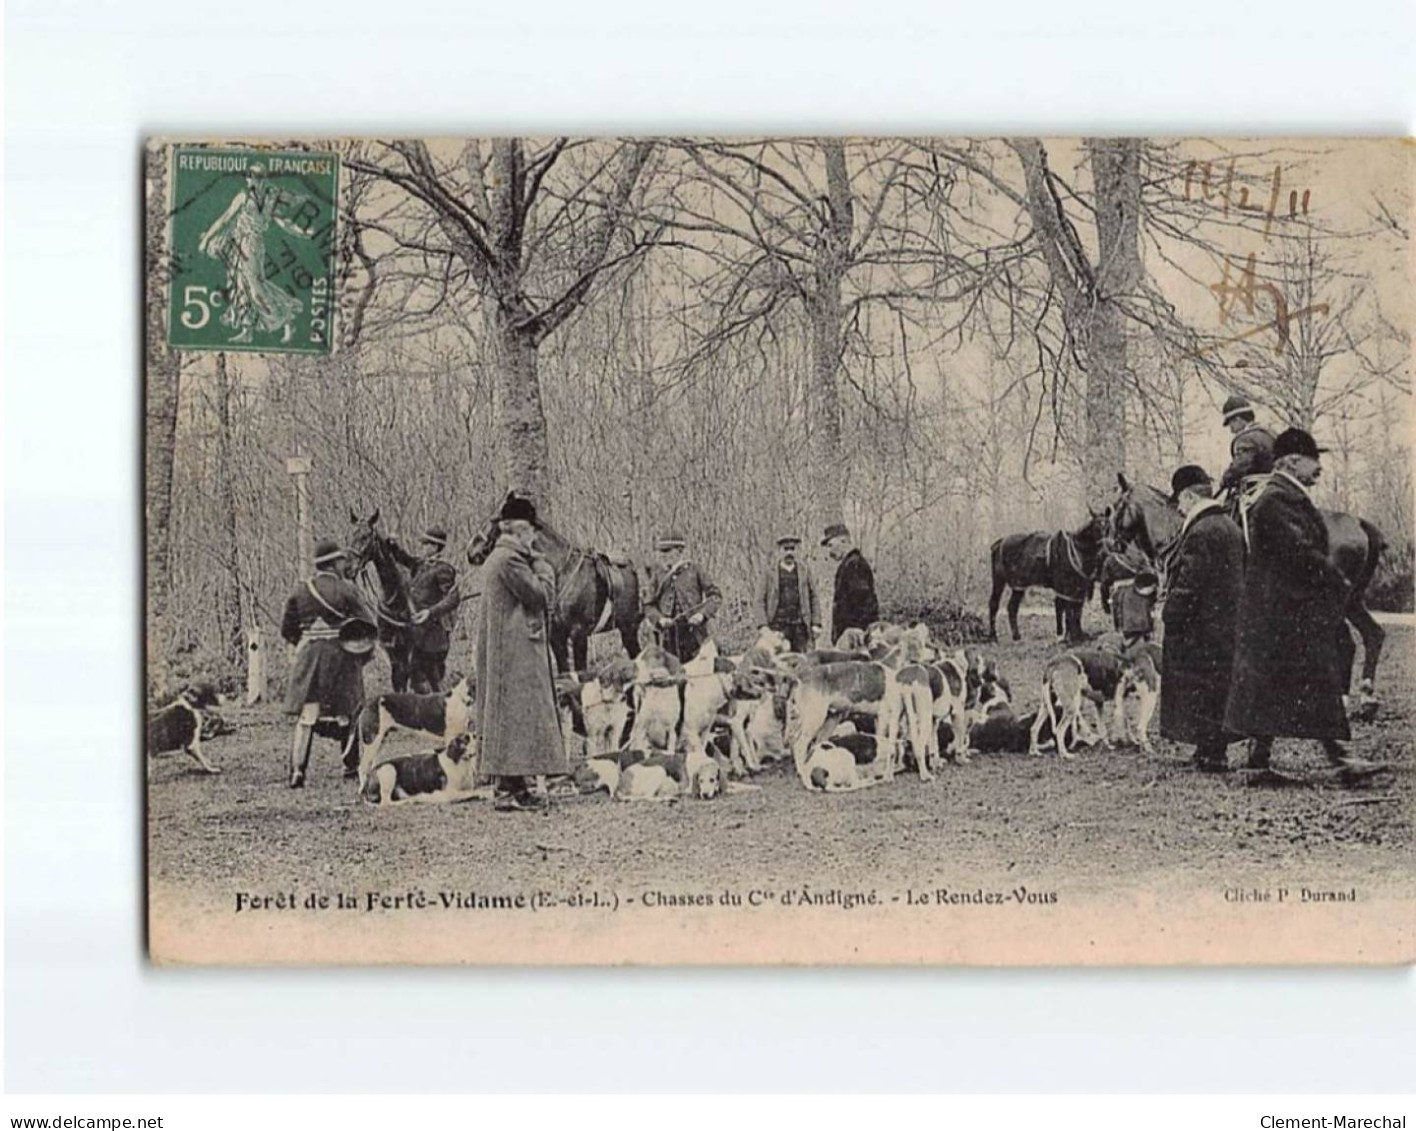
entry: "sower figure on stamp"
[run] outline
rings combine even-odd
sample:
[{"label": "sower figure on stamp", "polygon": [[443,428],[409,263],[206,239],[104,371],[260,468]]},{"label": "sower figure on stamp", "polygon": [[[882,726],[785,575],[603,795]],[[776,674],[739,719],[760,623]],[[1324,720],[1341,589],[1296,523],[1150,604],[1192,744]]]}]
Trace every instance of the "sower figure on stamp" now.
[{"label": "sower figure on stamp", "polygon": [[290,761],[290,788],[304,787],[313,738],[316,732],[342,742],[345,777],[356,775],[358,753],[352,740],[354,727],[364,697],[363,666],[371,657],[378,634],[375,616],[356,587],[347,578],[352,555],[331,539],[320,539],[315,546],[315,575],[295,590],[285,605],[281,628],[282,637],[296,648],[284,706],[286,713],[297,716]]},{"label": "sower figure on stamp", "polygon": [[1233,738],[1224,728],[1225,709],[1233,668],[1236,629],[1244,569],[1243,535],[1219,502],[1212,498],[1213,482],[1203,468],[1191,464],[1178,469],[1172,478],[1172,494],[1184,519],[1167,571],[1167,594],[1161,618],[1165,627],[1160,703],[1161,734],[1170,740],[1195,745],[1194,762],[1201,771],[1228,772],[1227,749]]},{"label": "sower figure on stamp", "polygon": [[1238,491],[1247,477],[1270,473],[1273,469],[1275,437],[1269,430],[1256,423],[1254,411],[1246,399],[1238,395],[1231,395],[1225,402],[1222,410],[1224,423],[1233,435],[1231,442],[1231,463],[1222,476],[1220,486],[1232,495]]},{"label": "sower figure on stamp", "polygon": [[866,629],[879,618],[879,608],[871,567],[858,549],[854,547],[847,527],[839,522],[826,527],[822,543],[831,559],[837,562],[833,595],[831,639],[836,642],[847,628]]},{"label": "sower figure on stamp", "polygon": [[495,780],[494,808],[502,812],[544,809],[548,798],[533,791],[529,779],[539,775],[565,775],[569,769],[553,685],[553,662],[549,633],[549,615],[556,593],[555,573],[545,558],[531,550],[537,511],[528,499],[512,495],[500,509],[497,542],[482,567],[482,612],[477,641],[477,696],[481,738],[479,772]]},{"label": "sower figure on stamp", "polygon": [[449,536],[442,526],[430,526],[420,540],[429,548],[428,555],[418,560],[409,588],[410,603],[413,609],[411,634],[412,646],[410,679],[411,689],[416,692],[431,693],[441,691],[450,643],[449,621],[460,602],[456,570],[442,556]]},{"label": "sower figure on stamp", "polygon": [[1275,736],[1319,739],[1330,762],[1349,780],[1383,767],[1351,755],[1342,743],[1351,737],[1343,702],[1346,655],[1353,647],[1344,619],[1349,583],[1328,558],[1328,531],[1308,492],[1321,475],[1320,450],[1309,433],[1291,428],[1277,437],[1274,475],[1247,513],[1248,555],[1240,604],[1234,678],[1224,720],[1229,731],[1253,737],[1249,768],[1268,770]]},{"label": "sower figure on stamp", "polygon": [[760,590],[760,601],[765,625],[781,633],[786,637],[792,652],[803,652],[809,649],[822,629],[819,605],[810,574],[797,558],[797,552],[801,539],[792,533],[778,537],[779,556],[777,562],[766,571]]},{"label": "sower figure on stamp", "polygon": [[692,660],[710,635],[709,620],[720,610],[721,592],[696,563],[686,556],[686,540],[679,534],[669,534],[659,538],[655,544],[661,560],[650,569],[646,611],[652,625],[658,632],[660,645],[681,661]]}]

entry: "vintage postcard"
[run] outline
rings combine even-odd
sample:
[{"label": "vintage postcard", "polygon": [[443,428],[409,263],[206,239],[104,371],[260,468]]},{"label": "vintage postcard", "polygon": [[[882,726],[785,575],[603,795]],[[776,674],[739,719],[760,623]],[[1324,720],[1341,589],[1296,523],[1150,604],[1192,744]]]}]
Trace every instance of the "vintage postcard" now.
[{"label": "vintage postcard", "polygon": [[150,955],[164,964],[1373,964],[1416,960],[1416,635],[1412,474],[1413,154],[1403,139],[881,138],[334,138],[151,139],[145,146],[146,861]]}]

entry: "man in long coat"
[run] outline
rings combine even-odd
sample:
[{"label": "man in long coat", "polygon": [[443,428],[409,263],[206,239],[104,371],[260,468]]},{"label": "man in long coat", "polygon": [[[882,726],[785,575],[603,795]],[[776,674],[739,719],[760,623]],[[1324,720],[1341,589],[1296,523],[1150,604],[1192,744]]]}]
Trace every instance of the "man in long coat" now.
[{"label": "man in long coat", "polygon": [[721,592],[701,568],[686,555],[686,540],[680,534],[667,534],[658,539],[656,547],[661,557],[661,563],[651,565],[646,610],[652,625],[658,632],[661,646],[681,661],[692,660],[711,633],[709,622],[721,607]]},{"label": "man in long coat", "polygon": [[1226,750],[1231,740],[1223,725],[1233,665],[1236,629],[1244,569],[1244,543],[1239,528],[1212,495],[1213,482],[1203,468],[1187,464],[1172,476],[1172,494],[1185,518],[1172,555],[1167,577],[1168,589],[1161,617],[1165,628],[1160,707],[1162,736],[1195,746],[1195,763],[1201,771],[1224,772],[1229,769]]},{"label": "man in long coat", "polygon": [[806,651],[821,629],[819,604],[810,575],[795,555],[801,539],[793,534],[783,534],[777,541],[780,553],[777,561],[765,572],[759,591],[759,600],[763,615],[763,624],[784,634],[793,653]]},{"label": "man in long coat", "polygon": [[413,610],[411,632],[412,652],[410,678],[411,690],[422,693],[441,691],[450,644],[449,620],[460,602],[456,569],[442,557],[448,538],[446,530],[439,526],[430,526],[420,540],[429,548],[427,555],[419,560],[409,586],[410,603]]},{"label": "man in long coat", "polygon": [[480,733],[480,773],[495,779],[494,806],[499,812],[544,809],[547,799],[533,791],[527,779],[537,775],[564,775],[569,770],[553,686],[553,662],[549,639],[548,612],[555,598],[555,575],[547,560],[531,551],[536,519],[535,505],[523,497],[511,496],[501,508],[497,541],[482,567],[481,619],[477,643],[477,692]]},{"label": "man in long coat", "polygon": [[859,550],[853,546],[848,528],[842,523],[828,525],[821,541],[831,559],[837,562],[833,595],[831,640],[837,641],[845,630],[851,627],[865,629],[879,618],[879,607],[871,567]]},{"label": "man in long coat", "polygon": [[1248,558],[1240,607],[1234,679],[1226,710],[1225,726],[1237,734],[1253,736],[1249,768],[1268,769],[1275,736],[1319,739],[1330,762],[1352,775],[1380,768],[1351,755],[1342,743],[1350,737],[1344,705],[1344,645],[1351,647],[1343,615],[1350,585],[1329,558],[1327,527],[1308,493],[1321,474],[1320,450],[1308,432],[1289,428],[1276,440],[1274,476],[1247,513]]},{"label": "man in long coat", "polygon": [[[351,555],[331,539],[320,539],[315,546],[315,575],[298,587],[285,603],[280,634],[296,651],[289,673],[284,712],[297,717],[291,752],[289,787],[304,787],[315,728],[343,743],[345,777],[356,775],[358,754],[351,737],[364,696],[362,667],[372,655],[373,644],[377,637],[377,619],[356,587],[347,578]],[[347,641],[363,640],[364,652],[347,651]]]}]

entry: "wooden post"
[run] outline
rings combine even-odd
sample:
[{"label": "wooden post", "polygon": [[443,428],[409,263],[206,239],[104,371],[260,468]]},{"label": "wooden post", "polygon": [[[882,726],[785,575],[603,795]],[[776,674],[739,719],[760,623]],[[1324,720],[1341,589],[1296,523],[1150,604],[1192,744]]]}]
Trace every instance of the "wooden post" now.
[{"label": "wooden post", "polygon": [[252,626],[246,630],[247,676],[246,705],[250,706],[260,702],[263,698],[266,684],[265,671],[265,656],[263,632],[259,626]]},{"label": "wooden post", "polygon": [[287,471],[294,480],[296,496],[298,567],[300,577],[305,580],[313,575],[313,545],[310,521],[308,478],[312,465],[311,457],[298,455],[286,459]]}]

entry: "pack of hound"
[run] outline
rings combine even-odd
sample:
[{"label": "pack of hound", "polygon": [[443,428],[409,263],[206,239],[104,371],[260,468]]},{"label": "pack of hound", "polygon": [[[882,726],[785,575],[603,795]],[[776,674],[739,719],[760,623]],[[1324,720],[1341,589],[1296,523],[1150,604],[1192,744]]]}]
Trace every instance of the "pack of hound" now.
[{"label": "pack of hound", "polygon": [[[578,796],[602,793],[621,801],[705,800],[758,788],[749,781],[767,765],[789,759],[803,787],[813,792],[847,792],[876,786],[912,769],[926,783],[947,764],[968,764],[973,754],[1054,752],[1068,760],[1083,746],[1132,743],[1150,751],[1149,726],[1159,694],[1160,648],[1148,642],[1125,648],[1117,635],[1057,655],[1043,669],[1038,707],[1020,715],[995,660],[967,647],[948,650],[932,642],[926,625],[907,627],[881,622],[866,630],[850,629],[832,647],[792,653],[783,634],[765,628],[741,655],[723,655],[711,639],[686,663],[652,644],[635,659],[613,656],[588,673],[557,678],[562,725],[577,765],[567,791]],[[488,790],[478,783],[472,684],[464,677],[444,693],[383,693],[369,699],[356,722],[354,740],[359,744],[358,795],[368,803],[445,802],[481,798]],[[218,772],[201,751],[205,713],[217,703],[209,688],[198,686],[151,716],[148,738],[149,753],[184,750],[207,772]],[[398,730],[435,745],[422,754],[390,756],[383,750],[386,738]]]}]

